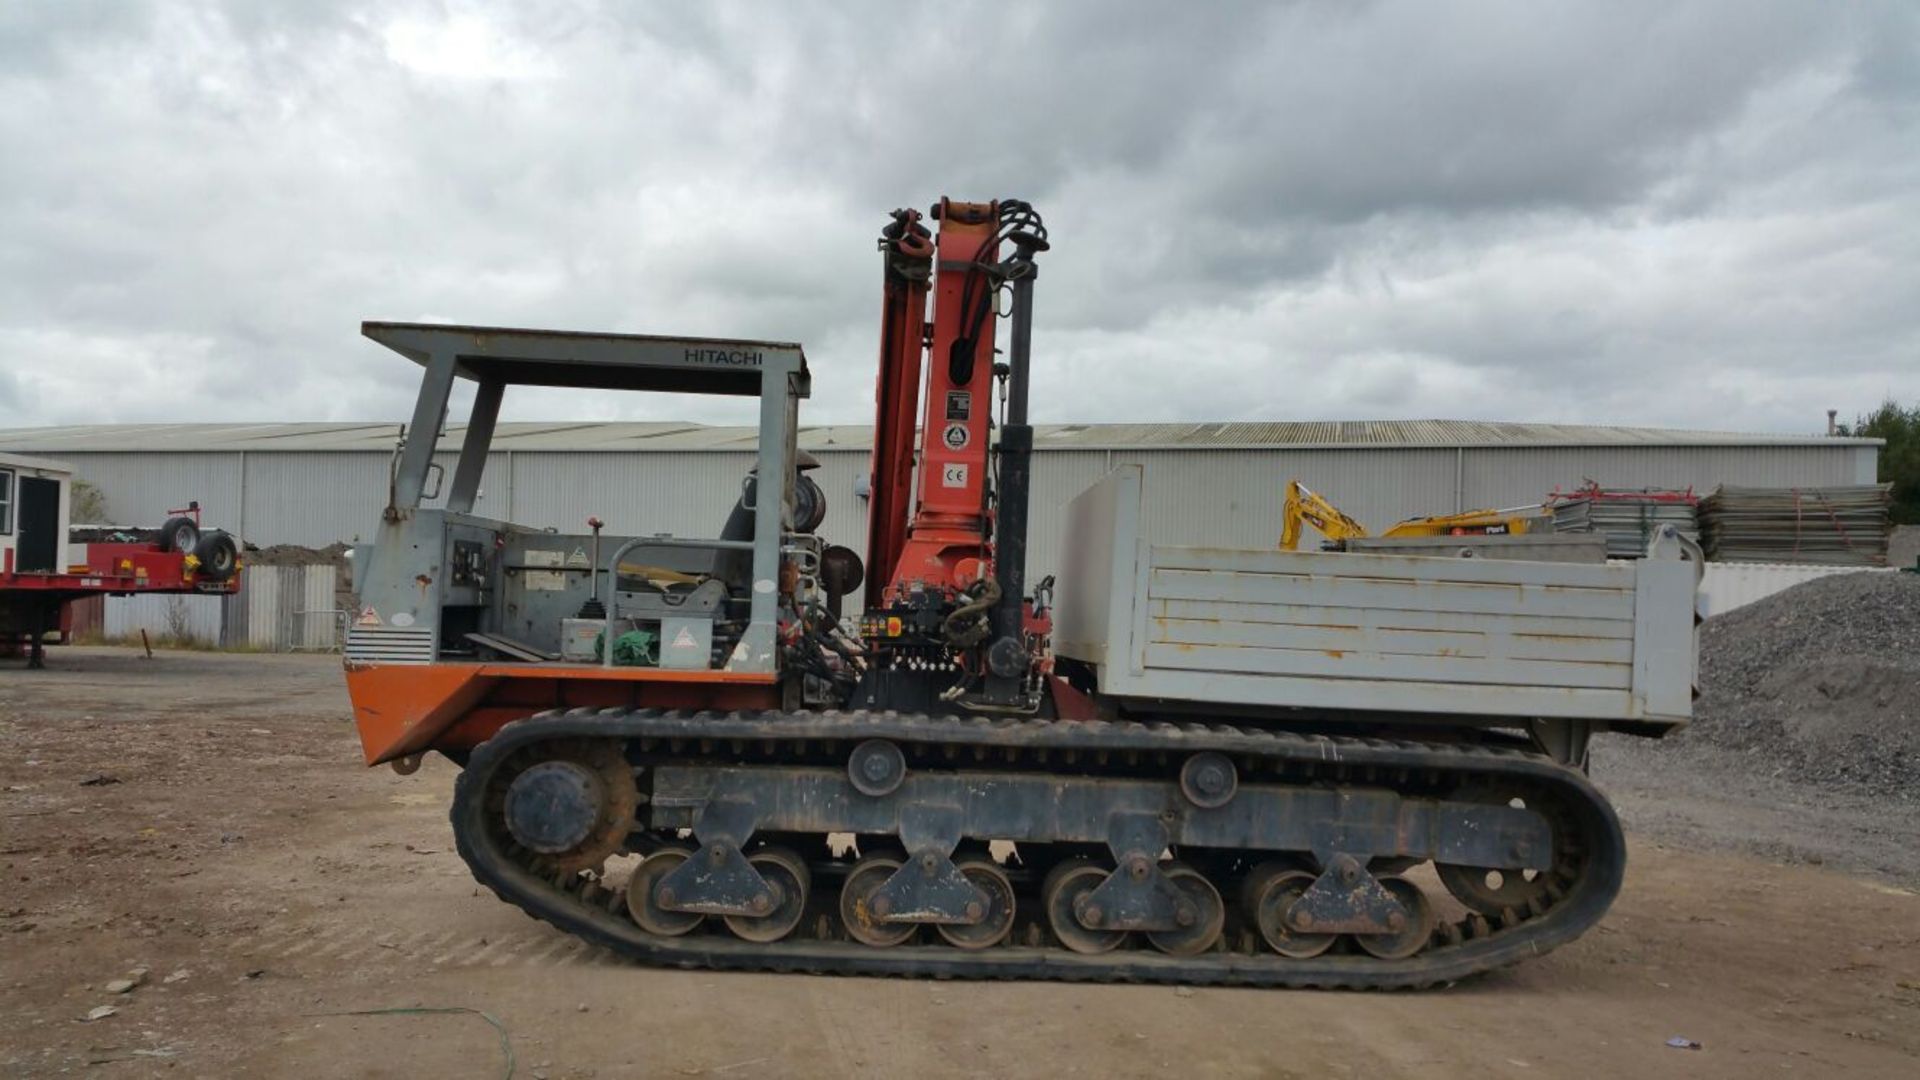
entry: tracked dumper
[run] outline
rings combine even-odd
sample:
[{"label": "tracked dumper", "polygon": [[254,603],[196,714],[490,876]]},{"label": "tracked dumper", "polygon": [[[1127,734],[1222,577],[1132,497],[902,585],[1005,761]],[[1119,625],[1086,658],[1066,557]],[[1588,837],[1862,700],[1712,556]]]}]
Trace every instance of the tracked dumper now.
[{"label": "tracked dumper", "polygon": [[[1440,984],[1547,951],[1592,927],[1620,889],[1626,851],[1614,813],[1583,772],[1589,737],[1605,730],[1655,736],[1684,722],[1691,703],[1697,551],[1671,536],[1630,565],[1167,547],[1145,533],[1142,470],[1123,465],[1071,502],[1058,576],[1027,582],[1029,336],[1044,223],[1025,202],[940,202],[929,215],[897,210],[882,234],[883,308],[866,557],[819,536],[827,499],[797,441],[798,402],[811,390],[804,352],[796,344],[378,323],[362,331],[423,367],[422,393],[396,455],[376,542],[355,552],[360,607],[346,643],[346,673],[367,760],[410,772],[432,751],[460,765],[451,814],[457,846],[479,882],[532,916],[629,957],[668,966],[927,976],[1378,988]],[[496,417],[507,385],[741,395],[759,399],[758,457],[717,537],[607,536],[515,525],[476,512]],[[452,387],[462,377],[478,384],[445,494],[435,454]],[[1011,301],[1005,363],[996,363],[999,297]]]}]

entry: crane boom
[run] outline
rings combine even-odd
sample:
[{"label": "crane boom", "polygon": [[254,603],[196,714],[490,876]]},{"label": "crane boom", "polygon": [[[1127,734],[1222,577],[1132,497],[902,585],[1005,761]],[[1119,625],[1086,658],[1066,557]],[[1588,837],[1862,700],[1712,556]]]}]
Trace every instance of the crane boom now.
[{"label": "crane boom", "polygon": [[932,273],[934,247],[916,209],[895,210],[879,241],[883,257],[883,315],[876,390],[876,415],[871,462],[871,490],[865,584],[868,597],[878,597],[889,583],[907,536],[913,478],[914,420],[920,392],[928,284]]}]

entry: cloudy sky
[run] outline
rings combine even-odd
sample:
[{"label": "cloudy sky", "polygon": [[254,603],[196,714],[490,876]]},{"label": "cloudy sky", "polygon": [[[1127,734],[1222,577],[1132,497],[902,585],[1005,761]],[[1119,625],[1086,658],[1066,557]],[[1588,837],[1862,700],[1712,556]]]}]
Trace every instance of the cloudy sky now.
[{"label": "cloudy sky", "polygon": [[[400,420],[409,408],[416,369],[357,335],[360,319],[380,318],[802,340],[816,376],[809,422],[869,422],[879,295],[874,237],[891,207],[1017,194],[1043,209],[1055,239],[1037,288],[1036,421],[1446,417],[1807,431],[1893,396],[1920,401],[1920,4],[1888,3],[1049,4],[380,2],[362,5],[276,0],[189,4],[31,0],[0,8],[0,426],[151,421]],[[711,402],[524,392],[506,406],[516,419],[744,419],[739,409]]]}]

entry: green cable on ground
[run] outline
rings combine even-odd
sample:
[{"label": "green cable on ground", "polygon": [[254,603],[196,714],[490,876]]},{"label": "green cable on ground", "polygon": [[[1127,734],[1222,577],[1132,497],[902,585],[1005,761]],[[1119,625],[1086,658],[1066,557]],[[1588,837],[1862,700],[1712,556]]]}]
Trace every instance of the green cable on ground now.
[{"label": "green cable on ground", "polygon": [[435,1015],[468,1014],[477,1015],[494,1028],[498,1034],[505,1065],[502,1080],[512,1080],[516,1069],[515,1057],[510,1041],[509,1033],[501,1021],[487,1012],[465,1007],[401,1007],[391,1008],[303,1014],[309,1017],[345,1017],[399,1015]]}]

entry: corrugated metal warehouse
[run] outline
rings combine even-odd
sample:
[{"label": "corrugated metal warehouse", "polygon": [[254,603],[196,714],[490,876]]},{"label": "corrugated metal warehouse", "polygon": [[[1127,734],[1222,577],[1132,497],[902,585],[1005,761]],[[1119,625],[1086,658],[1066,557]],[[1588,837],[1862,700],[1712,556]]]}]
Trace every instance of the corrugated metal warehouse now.
[{"label": "corrugated metal warehouse", "polygon": [[[1283,486],[1295,476],[1372,528],[1415,515],[1530,504],[1589,479],[1614,487],[1800,486],[1872,482],[1878,440],[1590,426],[1443,421],[1046,425],[1036,431],[1032,554],[1037,575],[1055,567],[1064,504],[1116,464],[1139,463],[1146,468],[1147,530],[1156,542],[1268,547],[1279,536]],[[103,493],[108,515],[117,522],[157,524],[168,510],[197,498],[209,524],[224,526],[254,543],[320,546],[369,534],[384,503],[397,424],[118,425],[0,430],[0,450],[62,459]],[[589,513],[606,519],[610,532],[716,536],[751,461],[754,429],[670,423],[521,423],[501,423],[482,484],[478,513],[579,532]],[[832,506],[822,534],[857,549],[864,547],[865,505],[855,486],[868,470],[868,427],[817,427],[803,430],[802,445],[822,461],[817,476]],[[440,442],[448,475],[464,428],[452,424]]]}]

